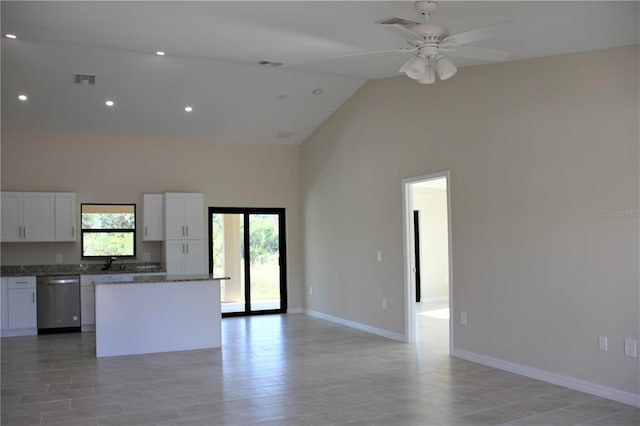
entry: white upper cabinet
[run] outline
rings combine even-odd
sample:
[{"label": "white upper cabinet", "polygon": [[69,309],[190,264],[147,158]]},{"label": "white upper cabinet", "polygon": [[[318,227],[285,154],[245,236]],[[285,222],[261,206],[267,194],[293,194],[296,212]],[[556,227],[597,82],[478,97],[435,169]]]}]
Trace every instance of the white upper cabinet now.
[{"label": "white upper cabinet", "polygon": [[8,192],[3,192],[1,196],[1,234],[2,242],[10,242],[21,241],[22,235],[22,222],[21,211],[22,193]]},{"label": "white upper cabinet", "polygon": [[76,223],[77,217],[77,212],[76,193],[55,193],[55,241],[77,241]]},{"label": "white upper cabinet", "polygon": [[36,242],[59,241],[77,241],[76,222],[76,193],[26,192],[2,192],[1,209],[1,232],[2,242]]},{"label": "white upper cabinet", "polygon": [[24,193],[6,192],[2,192],[2,242],[30,242],[55,241],[54,211],[55,207],[55,200],[54,193],[44,193],[28,192]]},{"label": "white upper cabinet", "polygon": [[160,241],[164,240],[164,194],[143,194],[143,241]]},{"label": "white upper cabinet", "polygon": [[188,239],[199,240],[203,238],[203,211],[204,207],[203,194],[189,193],[166,193],[164,197],[165,231],[165,236],[166,240],[186,240]]}]

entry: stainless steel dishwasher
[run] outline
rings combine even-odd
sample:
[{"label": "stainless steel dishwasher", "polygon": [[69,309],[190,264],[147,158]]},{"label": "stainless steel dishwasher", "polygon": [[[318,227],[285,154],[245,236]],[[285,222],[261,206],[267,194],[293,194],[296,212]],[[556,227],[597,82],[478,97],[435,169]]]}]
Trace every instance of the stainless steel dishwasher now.
[{"label": "stainless steel dishwasher", "polygon": [[68,276],[38,276],[37,281],[37,318],[38,334],[56,333],[63,332],[81,332],[80,302],[80,278],[76,275]]}]

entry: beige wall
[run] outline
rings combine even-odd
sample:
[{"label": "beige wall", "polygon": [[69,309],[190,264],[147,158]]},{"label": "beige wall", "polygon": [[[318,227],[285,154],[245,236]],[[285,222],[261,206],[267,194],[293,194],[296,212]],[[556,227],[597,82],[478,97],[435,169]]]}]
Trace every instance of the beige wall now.
[{"label": "beige wall", "polygon": [[[623,338],[639,338],[638,209],[639,181],[638,125],[638,46],[622,48],[461,69],[454,78],[427,86],[403,77],[368,82],[303,143],[301,153],[301,178],[306,301],[309,309],[397,333],[404,333],[404,306],[401,179],[450,170],[454,318],[466,310],[470,322],[465,328],[454,322],[455,348],[638,394],[638,360],[623,355]],[[597,335],[609,336],[609,352],[597,350]],[[630,215],[616,216],[611,211],[631,210]],[[384,252],[383,262],[376,262],[376,250]],[[381,310],[382,297],[388,298],[388,310]]]},{"label": "beige wall", "polygon": [[[4,191],[72,191],[77,193],[78,203],[95,202],[136,202],[141,215],[143,193],[183,192],[204,192],[205,206],[284,207],[287,215],[289,308],[302,308],[301,281],[301,237],[299,187],[299,148],[285,145],[229,144],[194,141],[103,137],[98,135],[20,134],[2,132],[1,186]],[[80,247],[79,243],[1,243],[2,265],[39,264],[54,264],[56,252],[63,254],[64,263],[80,263]],[[150,253],[153,261],[162,261],[162,242],[143,243],[139,233],[137,250],[141,261],[143,252]]]},{"label": "beige wall", "polygon": [[421,213],[419,221],[420,231],[421,299],[437,298],[448,298],[449,294],[448,235],[447,212],[447,195],[446,190],[439,190],[424,188],[413,188],[413,208]]}]

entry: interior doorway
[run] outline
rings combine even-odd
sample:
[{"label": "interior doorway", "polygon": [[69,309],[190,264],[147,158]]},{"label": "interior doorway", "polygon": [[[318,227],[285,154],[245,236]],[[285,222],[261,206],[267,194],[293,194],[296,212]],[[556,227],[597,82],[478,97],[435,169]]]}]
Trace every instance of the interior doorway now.
[{"label": "interior doorway", "polygon": [[287,308],[286,275],[286,250],[285,217],[284,209],[276,208],[237,208],[209,207],[209,271],[216,276],[225,276],[230,278],[221,282],[221,311],[223,317],[230,316],[277,313],[285,313]]},{"label": "interior doorway", "polygon": [[409,342],[421,344],[431,352],[450,353],[452,338],[451,315],[452,299],[451,295],[450,244],[450,208],[449,173],[444,172],[403,180],[404,233],[405,247],[405,280],[406,298],[405,339]]}]

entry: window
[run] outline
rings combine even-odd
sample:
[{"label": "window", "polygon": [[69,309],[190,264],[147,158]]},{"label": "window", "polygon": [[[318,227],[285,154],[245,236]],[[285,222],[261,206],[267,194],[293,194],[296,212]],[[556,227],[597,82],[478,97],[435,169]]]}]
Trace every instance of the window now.
[{"label": "window", "polygon": [[136,222],[135,218],[136,204],[81,204],[81,211],[82,257],[107,257],[111,256],[124,257],[135,257],[135,248]]}]

